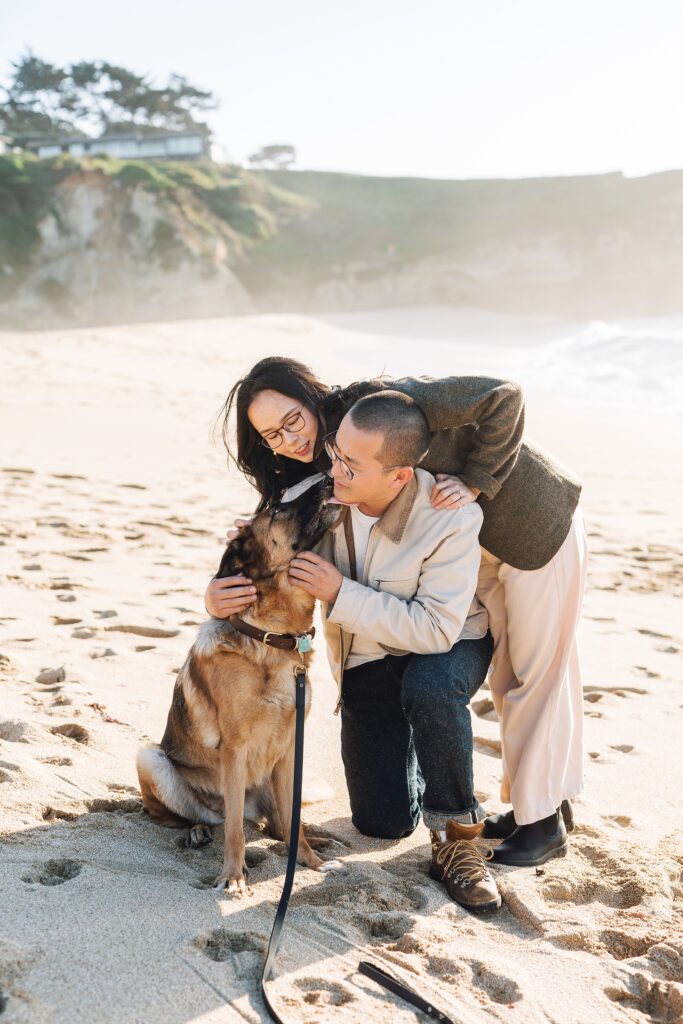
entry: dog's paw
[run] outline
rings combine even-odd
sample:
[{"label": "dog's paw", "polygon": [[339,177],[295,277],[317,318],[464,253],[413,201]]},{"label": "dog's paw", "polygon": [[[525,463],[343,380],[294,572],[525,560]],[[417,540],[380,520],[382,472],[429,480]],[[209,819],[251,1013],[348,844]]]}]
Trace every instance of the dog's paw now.
[{"label": "dog's paw", "polygon": [[202,824],[196,824],[189,829],[187,840],[187,847],[194,849],[199,849],[211,843],[213,839],[212,831],[210,827]]},{"label": "dog's paw", "polygon": [[244,896],[253,895],[253,890],[247,885],[246,880],[242,877],[238,878],[230,877],[226,874],[222,874],[214,881],[213,888],[217,890],[222,890],[226,892],[228,896],[235,896],[240,898]]},{"label": "dog's paw", "polygon": [[341,860],[330,860],[322,862],[316,870],[321,873],[326,873],[349,874],[349,869]]}]

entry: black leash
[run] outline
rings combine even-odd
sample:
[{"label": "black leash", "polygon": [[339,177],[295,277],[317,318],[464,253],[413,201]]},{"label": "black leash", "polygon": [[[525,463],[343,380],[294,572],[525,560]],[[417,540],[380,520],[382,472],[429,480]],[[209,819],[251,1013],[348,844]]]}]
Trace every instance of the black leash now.
[{"label": "black leash", "polygon": [[291,823],[288,856],[285,879],[269,942],[261,980],[261,994],[266,1007],[272,1019],[278,1024],[285,1024],[272,1006],[268,998],[265,986],[272,970],[274,961],[278,951],[282,929],[290,898],[296,865],[301,812],[305,702],[306,670],[303,665],[297,665],[294,670],[295,680],[296,714],[295,739],[295,756]]},{"label": "black leash", "polygon": [[[288,857],[284,884],[269,941],[261,979],[261,992],[264,1003],[272,1019],[278,1024],[285,1024],[271,1005],[266,990],[266,983],[269,979],[278,950],[282,931],[291,893],[296,866],[301,812],[301,801],[303,766],[306,671],[304,665],[294,667],[296,699],[295,756],[291,824]],[[442,1024],[456,1024],[453,1020],[380,967],[367,961],[360,961],[358,971]]]}]

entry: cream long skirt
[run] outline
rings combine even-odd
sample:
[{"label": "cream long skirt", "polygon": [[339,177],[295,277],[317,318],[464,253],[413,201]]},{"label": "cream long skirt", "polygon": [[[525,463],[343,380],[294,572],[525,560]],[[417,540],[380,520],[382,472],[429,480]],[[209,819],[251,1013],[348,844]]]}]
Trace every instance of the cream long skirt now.
[{"label": "cream long skirt", "polygon": [[587,566],[586,528],[581,510],[577,508],[567,538],[551,561],[536,571],[515,570],[483,549],[477,595],[488,611],[495,647],[488,683],[501,728],[503,770],[501,800],[512,804],[517,824],[527,824],[551,815],[564,798],[574,798],[583,789],[582,688],[576,636],[580,616]]}]

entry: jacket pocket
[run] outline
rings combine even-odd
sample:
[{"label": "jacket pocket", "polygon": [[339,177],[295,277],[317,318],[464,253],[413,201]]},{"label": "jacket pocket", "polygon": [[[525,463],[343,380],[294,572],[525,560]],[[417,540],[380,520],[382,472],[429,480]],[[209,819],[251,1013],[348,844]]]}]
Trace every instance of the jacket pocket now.
[{"label": "jacket pocket", "polygon": [[414,597],[418,589],[419,581],[413,577],[407,578],[373,578],[371,582],[372,587],[380,591],[385,592],[404,600],[409,600]]},{"label": "jacket pocket", "polygon": [[395,648],[379,643],[379,646],[389,654],[397,656],[402,656],[412,653],[405,650]]}]

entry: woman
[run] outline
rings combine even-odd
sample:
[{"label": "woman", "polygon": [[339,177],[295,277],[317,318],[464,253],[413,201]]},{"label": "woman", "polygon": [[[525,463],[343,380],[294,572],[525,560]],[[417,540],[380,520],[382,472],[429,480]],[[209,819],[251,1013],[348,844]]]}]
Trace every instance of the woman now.
[{"label": "woman", "polygon": [[[512,382],[485,377],[413,378],[362,381],[343,389],[326,387],[305,365],[280,356],[262,360],[232,388],[224,407],[223,435],[228,451],[228,419],[234,407],[237,421],[237,464],[260,492],[259,510],[278,501],[286,490],[314,472],[330,469],[323,443],[326,434],[335,430],[348,408],[361,396],[390,386],[409,395],[422,406],[431,430],[431,447],[420,465],[437,477],[431,500],[435,508],[454,508],[478,499],[485,517],[481,532],[482,562],[477,595],[488,611],[495,645],[489,685],[501,728],[503,764],[502,800],[512,804],[513,810],[487,819],[484,835],[504,840],[494,854],[499,863],[532,866],[564,852],[570,800],[582,791],[582,692],[575,638],[587,569],[585,529],[579,507],[580,483],[539,448],[523,442],[524,404],[520,387]],[[206,592],[207,610],[218,618],[241,612],[257,598],[250,579],[212,580]]]}]

